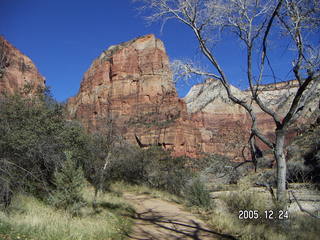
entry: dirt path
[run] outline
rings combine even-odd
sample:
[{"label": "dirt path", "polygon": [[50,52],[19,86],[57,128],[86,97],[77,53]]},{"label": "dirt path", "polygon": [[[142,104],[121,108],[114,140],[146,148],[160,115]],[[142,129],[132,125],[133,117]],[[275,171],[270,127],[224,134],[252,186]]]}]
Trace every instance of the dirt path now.
[{"label": "dirt path", "polygon": [[196,240],[219,239],[234,239],[233,237],[215,232],[209,229],[203,221],[190,213],[183,210],[179,205],[159,199],[157,199],[147,195],[136,195],[132,193],[124,193],[123,197],[136,209],[135,224],[132,234],[130,234],[129,239],[149,240],[192,239]]}]

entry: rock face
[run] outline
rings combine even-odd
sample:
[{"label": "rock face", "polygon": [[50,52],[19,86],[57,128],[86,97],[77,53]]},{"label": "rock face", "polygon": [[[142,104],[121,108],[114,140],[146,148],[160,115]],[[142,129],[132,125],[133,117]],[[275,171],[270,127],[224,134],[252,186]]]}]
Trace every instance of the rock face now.
[{"label": "rock face", "polygon": [[[251,122],[250,118],[243,108],[233,103],[228,99],[226,91],[218,80],[208,80],[206,83],[193,86],[184,100],[187,105],[188,111],[192,116],[192,120],[201,119],[202,121],[200,128],[203,150],[206,152],[222,153],[237,158],[242,158],[240,154],[248,139]],[[278,113],[283,118],[288,110],[298,86],[298,81],[289,81],[274,84],[260,85],[260,97],[267,106]],[[319,114],[320,85],[318,84],[315,94],[310,98],[302,112],[299,121],[289,129],[286,140],[287,144],[298,132],[302,125],[312,123]],[[258,106],[254,105],[253,108],[257,116],[257,121],[259,129],[270,139],[274,139],[274,131],[276,127],[271,117],[262,111]],[[243,91],[231,86],[232,93],[237,97],[244,100],[250,99],[250,90]],[[265,145],[258,141],[260,148],[264,150],[268,149]]]},{"label": "rock face", "polygon": [[34,64],[31,59],[26,56],[13,46],[6,40],[0,35],[0,93],[5,92],[11,94],[20,91],[27,83],[34,89],[45,86],[45,80],[43,76],[39,72]]},{"label": "rock face", "polygon": [[[228,99],[226,91],[220,82],[216,80],[207,80],[205,83],[196,85],[192,87],[187,95],[184,99],[187,105],[187,109],[192,119],[197,125],[200,132],[201,145],[204,152],[220,154],[226,155],[233,158],[241,158],[242,149],[247,144],[249,133],[249,129],[251,122],[250,117],[248,116],[243,108],[233,103]],[[233,94],[242,99],[246,98],[248,96],[240,90],[232,86],[231,87]]]},{"label": "rock face", "polygon": [[69,99],[67,106],[71,119],[79,119],[91,132],[103,127],[110,117],[130,143],[138,144],[138,140],[143,145],[158,144],[166,148],[173,149],[177,155],[186,154],[193,157],[200,151],[198,143],[200,133],[198,129],[194,127],[187,111],[186,105],[183,100],[179,99],[173,83],[168,60],[163,43],[152,35],[147,35],[127,42],[110,47],[97,58],[85,74],[81,84],[80,90],[77,96]]},{"label": "rock face", "polygon": [[[241,153],[248,140],[249,129],[251,124],[251,120],[243,108],[232,103],[228,98],[225,90],[219,81],[213,80],[192,87],[189,93],[183,100],[178,98],[173,82],[169,66],[169,61],[162,42],[153,35],[147,35],[124,43],[110,47],[97,58],[85,74],[78,95],[69,99],[67,106],[70,118],[79,120],[91,131],[96,131],[105,126],[109,119],[112,119],[123,136],[130,142],[144,147],[154,144],[161,145],[165,148],[170,149],[177,155],[197,156],[202,152],[222,154],[236,159],[242,157]],[[297,82],[291,82],[267,85],[261,86],[261,97],[268,102],[268,106],[281,113],[287,110],[294,91],[297,87]],[[259,119],[259,126],[265,134],[272,138],[272,133],[274,129],[271,118],[254,106]],[[319,106],[319,88],[318,96],[310,102],[309,107],[304,112],[306,120]],[[232,92],[241,99],[249,99],[249,92],[240,90],[232,86]]]},{"label": "rock face", "polygon": [[[193,86],[187,96],[183,99],[179,99],[173,82],[168,60],[163,43],[152,35],[147,35],[124,43],[110,47],[95,60],[84,75],[79,92],[75,97],[69,99],[67,105],[69,118],[80,120],[89,131],[99,131],[102,127],[107,127],[111,120],[121,134],[131,143],[145,147],[155,144],[173,150],[174,155],[187,155],[193,157],[199,156],[202,152],[221,154],[231,157],[235,160],[242,158],[242,151],[248,140],[251,121],[244,109],[230,101],[225,90],[220,82],[216,80],[208,80],[204,83]],[[0,37],[0,92],[12,93],[20,91],[26,85],[32,86],[31,93],[35,91],[37,87],[45,87],[45,81],[31,60],[2,37]],[[297,80],[260,86],[260,97],[267,105],[283,117],[293,99],[293,95],[298,86]],[[302,118],[289,130],[287,141],[302,130],[304,125],[315,121],[319,116],[319,111],[320,85],[301,113]],[[260,110],[257,106],[253,106],[258,118],[258,125],[265,135],[272,139],[275,127],[271,118]],[[250,92],[241,90],[231,86],[232,93],[243,100],[250,98]],[[262,150],[267,148],[260,143]]]}]

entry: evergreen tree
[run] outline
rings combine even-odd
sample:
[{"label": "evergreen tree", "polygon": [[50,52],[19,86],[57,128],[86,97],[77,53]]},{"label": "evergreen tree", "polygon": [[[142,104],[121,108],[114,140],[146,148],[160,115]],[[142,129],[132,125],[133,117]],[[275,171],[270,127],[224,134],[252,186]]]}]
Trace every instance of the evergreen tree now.
[{"label": "evergreen tree", "polygon": [[82,193],[85,184],[85,180],[83,170],[79,167],[77,167],[76,163],[73,159],[70,151],[65,152],[66,159],[61,168],[55,171],[54,176],[54,183],[56,188],[53,193],[50,197],[50,201],[55,207],[63,209],[70,211],[74,215],[78,215],[81,208],[84,204]]}]

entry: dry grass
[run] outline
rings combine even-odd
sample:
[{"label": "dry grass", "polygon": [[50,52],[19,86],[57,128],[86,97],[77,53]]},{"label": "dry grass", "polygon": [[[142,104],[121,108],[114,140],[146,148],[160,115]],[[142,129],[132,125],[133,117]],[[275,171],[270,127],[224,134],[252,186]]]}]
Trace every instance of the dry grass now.
[{"label": "dry grass", "polygon": [[[223,194],[219,200],[224,203],[224,210],[216,209],[206,216],[208,222],[213,229],[222,233],[227,233],[241,239],[271,239],[269,240],[278,239],[282,240],[301,239],[319,239],[320,229],[319,227],[320,221],[311,217],[299,215],[289,215],[289,220],[267,220],[263,215],[265,210],[272,210],[276,213],[280,208],[272,204],[271,197],[265,194],[265,193],[253,191],[246,180],[240,182],[237,191]],[[262,217],[261,219],[243,220],[239,220],[239,210],[258,210]]]},{"label": "dry grass", "polygon": [[113,194],[105,194],[99,198],[98,204],[98,208],[94,210],[90,205],[90,200],[92,193],[91,189],[87,188],[84,194],[89,206],[84,207],[81,212],[81,217],[72,217],[68,212],[55,209],[38,200],[33,197],[21,195],[17,196],[12,204],[10,214],[0,212],[0,239],[10,239],[61,240],[65,239],[74,240],[125,239],[125,233],[130,231],[132,223],[130,219],[121,215],[130,214],[131,210],[129,206],[122,201],[122,199]]}]

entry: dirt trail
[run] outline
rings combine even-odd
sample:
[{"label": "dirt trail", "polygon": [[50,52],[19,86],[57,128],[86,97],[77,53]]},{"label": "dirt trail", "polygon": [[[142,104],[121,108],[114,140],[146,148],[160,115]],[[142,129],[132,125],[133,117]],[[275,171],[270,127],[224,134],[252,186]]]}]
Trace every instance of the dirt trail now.
[{"label": "dirt trail", "polygon": [[129,235],[129,239],[149,240],[192,239],[197,240],[220,239],[234,239],[233,237],[215,232],[209,229],[204,222],[195,216],[188,212],[183,210],[179,205],[159,199],[157,199],[147,195],[136,195],[132,193],[124,193],[123,196],[126,201],[133,205],[136,211],[134,231]]}]

